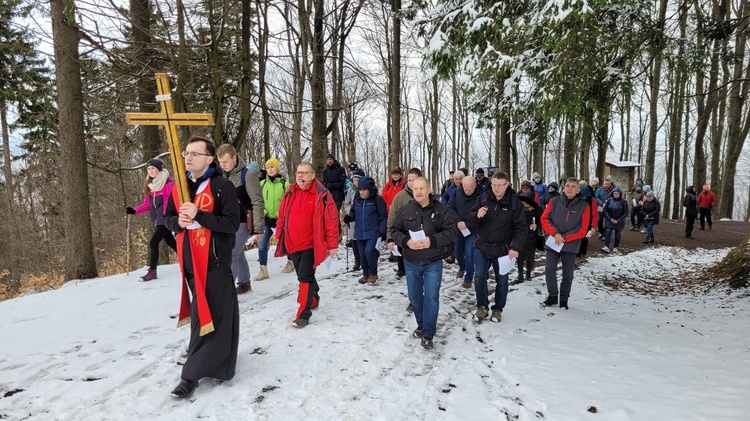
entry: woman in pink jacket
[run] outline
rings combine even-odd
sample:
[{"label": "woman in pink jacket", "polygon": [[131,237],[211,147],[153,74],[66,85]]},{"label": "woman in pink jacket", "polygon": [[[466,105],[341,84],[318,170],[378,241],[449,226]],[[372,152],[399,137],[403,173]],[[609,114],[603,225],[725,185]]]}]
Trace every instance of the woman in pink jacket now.
[{"label": "woman in pink jacket", "polygon": [[126,209],[127,214],[137,215],[149,212],[152,224],[156,227],[149,244],[150,250],[149,268],[146,274],[141,278],[143,282],[152,280],[157,278],[157,268],[159,256],[159,244],[163,239],[167,245],[176,252],[176,240],[168,228],[164,224],[164,214],[172,187],[174,183],[168,171],[163,168],[163,161],[157,157],[147,162],[147,170],[148,176],[145,183],[145,196],[142,204],[134,208],[130,207]]}]

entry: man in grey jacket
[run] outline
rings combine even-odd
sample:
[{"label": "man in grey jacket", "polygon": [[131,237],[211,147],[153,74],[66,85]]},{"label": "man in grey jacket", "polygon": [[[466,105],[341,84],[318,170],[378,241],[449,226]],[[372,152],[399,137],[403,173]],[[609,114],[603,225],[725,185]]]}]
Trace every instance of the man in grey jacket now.
[{"label": "man in grey jacket", "polygon": [[[542,303],[546,306],[553,306],[558,304],[558,295],[560,307],[568,309],[568,303],[575,267],[575,259],[580,247],[581,239],[585,237],[589,228],[589,205],[580,194],[579,180],[574,178],[568,178],[565,183],[562,195],[551,200],[547,206],[541,218],[542,226],[546,234],[554,238],[555,248],[561,247],[558,251],[546,246],[546,260],[545,273],[548,292],[548,298]],[[556,277],[557,263],[562,259],[562,279],[558,294],[557,275]]]}]

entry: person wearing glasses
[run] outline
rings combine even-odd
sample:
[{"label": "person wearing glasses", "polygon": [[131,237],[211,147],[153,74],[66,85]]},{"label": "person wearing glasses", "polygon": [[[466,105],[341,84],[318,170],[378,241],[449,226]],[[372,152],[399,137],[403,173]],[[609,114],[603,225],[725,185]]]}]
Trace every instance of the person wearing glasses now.
[{"label": "person wearing glasses", "polygon": [[490,321],[500,322],[507,299],[509,280],[509,275],[500,273],[498,258],[507,256],[511,259],[517,259],[524,246],[529,228],[522,205],[516,193],[510,185],[509,177],[505,172],[497,171],[490,180],[490,189],[477,199],[467,216],[468,225],[478,226],[474,251],[476,304],[477,310],[475,316],[479,323],[489,315],[489,302],[487,281],[490,264],[494,268],[497,283]]},{"label": "person wearing glasses", "polygon": [[[568,309],[568,299],[570,294],[575,268],[576,255],[579,251],[581,239],[585,237],[590,228],[591,213],[589,205],[580,193],[579,179],[570,178],[565,182],[562,195],[551,200],[545,209],[541,219],[542,226],[546,234],[553,238],[556,246],[562,246],[558,252],[546,246],[546,257],[545,274],[548,293],[548,297],[542,304],[547,307],[559,304],[560,308]],[[558,291],[557,276],[557,269],[558,261],[562,261],[562,280]]]},{"label": "person wearing glasses", "polygon": [[234,147],[227,143],[220,146],[217,151],[218,162],[225,176],[235,187],[240,213],[240,226],[236,234],[235,243],[232,253],[232,271],[237,282],[237,294],[243,294],[251,291],[251,284],[249,266],[244,251],[247,240],[251,235],[255,241],[259,241],[263,238],[264,230],[264,203],[259,178],[261,174],[259,165],[254,162],[247,166],[237,153]]},{"label": "person wearing glasses", "polygon": [[313,309],[317,308],[320,302],[319,287],[315,277],[315,269],[328,258],[335,256],[338,250],[339,220],[339,210],[330,191],[317,180],[313,165],[308,162],[302,162],[297,166],[296,177],[296,184],[292,184],[283,195],[279,209],[275,235],[278,241],[275,257],[290,255],[299,283],[299,288],[297,300],[299,306],[291,326],[298,328],[303,328],[308,325]]},{"label": "person wearing glasses", "polygon": [[612,233],[614,232],[614,248],[610,251],[617,254],[621,238],[621,233],[625,226],[625,221],[628,215],[629,208],[627,201],[623,197],[622,191],[619,187],[615,187],[610,196],[605,202],[602,216],[605,220],[605,234],[604,245],[601,250],[606,253],[610,253],[609,247]]},{"label": "person wearing glasses", "polygon": [[180,203],[176,187],[169,199],[164,219],[167,227],[173,232],[177,232],[177,242],[178,256],[183,279],[182,299],[177,326],[189,323],[191,328],[186,362],[183,367],[180,384],[170,393],[175,398],[187,398],[191,396],[202,378],[209,377],[224,381],[233,379],[236,367],[239,335],[239,316],[238,301],[232,271],[232,250],[235,244],[235,237],[240,225],[240,209],[237,203],[235,185],[224,177],[214,161],[215,147],[211,141],[200,137],[191,137],[183,153],[187,175],[187,187],[191,201]]}]

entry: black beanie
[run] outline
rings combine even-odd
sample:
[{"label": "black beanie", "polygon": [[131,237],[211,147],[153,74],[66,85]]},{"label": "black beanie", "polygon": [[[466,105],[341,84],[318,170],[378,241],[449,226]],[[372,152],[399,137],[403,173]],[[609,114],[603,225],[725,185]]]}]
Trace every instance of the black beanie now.
[{"label": "black beanie", "polygon": [[327,154],[325,158],[327,159],[330,158],[335,160],[335,156],[331,153]]},{"label": "black beanie", "polygon": [[162,160],[158,158],[151,158],[147,163],[147,167],[152,166],[156,168],[160,171],[164,170],[162,169],[164,164]]}]

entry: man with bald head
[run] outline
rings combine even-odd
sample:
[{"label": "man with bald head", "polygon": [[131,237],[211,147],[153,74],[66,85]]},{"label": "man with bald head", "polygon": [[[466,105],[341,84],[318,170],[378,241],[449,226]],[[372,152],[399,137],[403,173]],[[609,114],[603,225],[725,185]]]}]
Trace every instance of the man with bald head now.
[{"label": "man with bald head", "polygon": [[292,184],[283,195],[279,209],[275,235],[278,240],[276,256],[290,255],[299,283],[298,302],[299,306],[292,326],[298,328],[303,328],[308,325],[313,309],[318,307],[320,298],[318,293],[319,287],[315,277],[315,268],[329,257],[334,257],[338,250],[339,218],[338,208],[331,193],[316,179],[314,166],[307,162],[303,162],[298,165],[296,173],[296,184]]},{"label": "man with bald head", "polygon": [[[399,210],[390,232],[390,238],[402,251],[406,272],[408,295],[417,323],[413,336],[421,339],[421,345],[427,349],[433,349],[433,338],[436,333],[436,327],[439,308],[439,295],[443,266],[442,259],[451,253],[450,247],[457,232],[456,225],[447,206],[437,201],[437,196],[431,195],[429,180],[419,176],[412,184],[413,199]],[[424,235],[412,237],[411,232],[416,232]]]},{"label": "man with bald head", "polygon": [[471,288],[474,275],[474,266],[473,249],[478,226],[468,223],[467,219],[469,212],[479,196],[482,194],[481,189],[477,188],[476,180],[472,177],[464,177],[462,180],[461,188],[455,189],[448,202],[448,207],[452,212],[453,221],[457,224],[458,232],[454,240],[454,254],[459,267],[457,278],[463,278],[462,288]]}]

